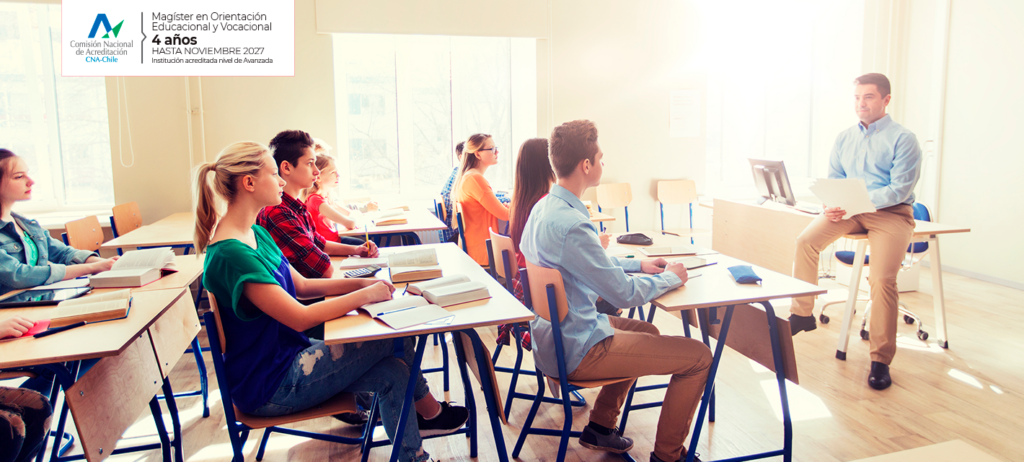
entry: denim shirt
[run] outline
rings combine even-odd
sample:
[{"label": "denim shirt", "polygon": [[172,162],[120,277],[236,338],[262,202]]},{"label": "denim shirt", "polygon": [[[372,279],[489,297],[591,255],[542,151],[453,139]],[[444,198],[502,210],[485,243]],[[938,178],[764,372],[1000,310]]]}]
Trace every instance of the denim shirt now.
[{"label": "denim shirt", "polygon": [[[615,334],[606,314],[598,313],[595,306],[598,295],[616,307],[629,307],[643,305],[670,290],[682,285],[680,278],[670,271],[654,275],[641,273],[641,261],[637,259],[624,259],[608,256],[600,243],[597,226],[591,221],[582,201],[571,192],[559,185],[553,185],[549,194],[538,201],[531,212],[523,232],[521,251],[526,260],[543,267],[558,269],[563,279],[569,312],[560,324],[565,357],[566,373],[574,372],[590,349],[599,342]],[[534,356],[537,368],[553,377],[558,375],[552,324],[537,315],[530,323]],[[536,310],[549,307],[532,307]]]},{"label": "denim shirt", "polygon": [[906,128],[892,120],[888,114],[866,127],[859,123],[839,134],[830,157],[828,179],[859,178],[865,180],[869,196],[876,210],[902,204],[911,204],[915,201],[914,189],[920,177],[922,164],[922,152],[915,135]]},{"label": "denim shirt", "polygon": [[27,265],[24,244],[15,223],[0,220],[0,294],[6,293],[12,290],[31,287],[58,282],[64,278],[66,271],[66,265],[84,263],[90,256],[99,256],[95,252],[74,249],[51,237],[48,231],[42,228],[37,221],[28,219],[16,213],[11,214],[19,226],[28,233],[38,249],[38,255],[36,266]]}]

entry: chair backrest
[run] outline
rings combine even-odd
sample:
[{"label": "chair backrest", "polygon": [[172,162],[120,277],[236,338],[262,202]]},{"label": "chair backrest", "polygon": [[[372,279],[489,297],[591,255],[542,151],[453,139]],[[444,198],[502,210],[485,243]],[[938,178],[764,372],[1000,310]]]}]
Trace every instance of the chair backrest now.
[{"label": "chair backrest", "polygon": [[597,186],[597,203],[602,207],[626,207],[631,203],[632,199],[631,187],[629,183],[615,183],[611,184],[601,184]]},{"label": "chair backrest", "polygon": [[[211,292],[208,298],[210,305],[210,312],[213,316],[215,321],[214,325],[215,325],[222,355],[226,350],[226,340],[217,302],[215,297]],[[206,321],[207,326],[211,325],[209,320]]]},{"label": "chair backrest", "polygon": [[463,221],[462,215],[459,209],[458,205],[456,205],[456,220],[458,227],[458,232],[461,246],[464,252],[468,254],[468,248],[465,237]]},{"label": "chair backrest", "polygon": [[209,298],[211,305],[211,311],[204,314],[206,326],[217,325],[218,335],[207,336],[213,361],[214,369],[221,395],[221,400],[225,414],[225,419],[229,429],[233,434],[238,430],[237,417],[235,414],[233,400],[230,391],[231,387],[227,380],[227,375],[223,360],[224,351],[222,346],[223,338],[223,332],[215,306],[215,297],[211,295]]},{"label": "chair backrest", "polygon": [[[511,237],[500,234],[489,228],[492,253],[492,258],[495,268],[495,274],[506,279],[510,279],[506,272],[507,267],[513,278],[519,275],[519,270],[516,261],[517,255]],[[502,258],[507,251],[507,259]]]},{"label": "chair backrest", "polygon": [[540,267],[526,260],[526,271],[519,274],[523,275],[528,273],[528,277],[523,277],[524,286],[528,284],[532,307],[537,315],[552,323],[547,286],[553,286],[557,309],[558,321],[563,321],[568,312],[567,300],[563,281],[560,272],[555,269]]},{"label": "chair backrest", "polygon": [[89,216],[81,219],[69,222],[65,225],[68,244],[77,249],[83,250],[98,251],[103,242],[104,238],[103,231],[96,216]]},{"label": "chair backrest", "polygon": [[[912,204],[914,219],[922,221],[931,221],[931,213],[927,206],[921,203],[916,202]],[[922,254],[928,250],[928,242],[916,242],[909,245],[907,252],[914,254]]]},{"label": "chair backrest", "polygon": [[659,202],[670,205],[679,204],[689,204],[697,201],[697,195],[696,184],[694,180],[667,180],[657,182],[657,194]]},{"label": "chair backrest", "polygon": [[443,221],[447,221],[448,217],[448,211],[444,201],[443,200],[438,203],[439,210],[441,216],[438,218]]},{"label": "chair backrest", "polygon": [[[776,371],[771,344],[770,333],[765,310],[745,304],[735,306],[726,341],[726,345],[772,371]],[[792,335],[788,319],[775,317],[781,348],[782,360],[785,377],[794,383],[799,383]],[[709,335],[715,339],[719,338],[725,311],[724,307],[714,310],[717,319],[710,319]],[[691,325],[699,327],[694,309],[681,313],[688,318]]]},{"label": "chair backrest", "polygon": [[113,232],[114,238],[135,230],[142,226],[142,219],[137,202],[129,202],[113,207],[112,212],[111,222],[113,226]]}]

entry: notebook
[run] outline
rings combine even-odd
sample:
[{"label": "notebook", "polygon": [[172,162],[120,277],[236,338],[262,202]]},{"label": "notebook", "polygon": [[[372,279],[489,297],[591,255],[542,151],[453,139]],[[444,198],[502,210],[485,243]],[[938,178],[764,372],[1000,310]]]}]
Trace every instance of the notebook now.
[{"label": "notebook", "polygon": [[424,297],[414,296],[405,296],[382,302],[365,305],[359,308],[394,329],[398,330],[448,317],[452,314],[438,305],[430,304]]}]

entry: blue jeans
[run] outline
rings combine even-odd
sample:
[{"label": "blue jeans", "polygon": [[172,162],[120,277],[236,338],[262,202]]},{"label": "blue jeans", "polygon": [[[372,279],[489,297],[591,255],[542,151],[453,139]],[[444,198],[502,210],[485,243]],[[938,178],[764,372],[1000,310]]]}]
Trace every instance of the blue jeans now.
[{"label": "blue jeans", "polygon": [[[388,436],[393,442],[409,378],[410,368],[406,361],[415,357],[413,338],[406,338],[403,343],[405,360],[395,357],[395,340],[385,340],[327,346],[323,341],[311,340],[312,345],[298,354],[281,384],[271,399],[251,414],[263,416],[276,416],[294,413],[310,408],[327,400],[340,392],[377,392],[381,417]],[[429,460],[429,455],[422,449],[415,409],[411,407],[403,436],[399,461],[419,462]],[[424,378],[419,374],[414,392],[414,399],[418,401],[429,394],[429,389]]]}]

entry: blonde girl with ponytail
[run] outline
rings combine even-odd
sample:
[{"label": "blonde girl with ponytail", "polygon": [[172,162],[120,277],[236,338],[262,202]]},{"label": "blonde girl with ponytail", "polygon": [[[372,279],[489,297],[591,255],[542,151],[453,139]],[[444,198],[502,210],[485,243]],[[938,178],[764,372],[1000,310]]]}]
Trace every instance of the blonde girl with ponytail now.
[{"label": "blonde girl with ponytail", "polygon": [[357,238],[340,236],[334,227],[335,222],[348,229],[356,228],[356,222],[349,216],[350,212],[343,207],[337,207],[333,202],[330,196],[330,191],[339,184],[338,172],[334,158],[327,154],[317,154],[315,161],[315,167],[321,172],[311,187],[306,189],[304,195],[304,203],[314,223],[317,232],[328,241],[357,246],[364,244],[364,240]]},{"label": "blonde girl with ponytail", "polygon": [[[293,269],[267,231],[254,223],[261,208],[279,204],[285,183],[278,175],[277,164],[266,146],[253,142],[239,142],[224,148],[215,161],[197,167],[195,178],[196,217],[195,248],[205,256],[203,283],[216,299],[228,348],[224,359],[228,384],[240,411],[261,416],[275,416],[298,412],[320,404],[340,392],[378,392],[382,418],[389,436],[393,438],[402,407],[404,390],[389,384],[408,382],[410,367],[394,355],[394,341],[365,342],[357,348],[343,345],[328,346],[321,341],[309,339],[302,331],[346,314],[364,304],[391,299],[394,287],[386,281],[374,279],[306,279]],[[468,418],[468,410],[435,401],[421,375],[415,391],[416,409],[426,426],[438,433],[457,430]],[[409,418],[403,437],[399,460],[423,462],[430,456],[423,450],[416,418]],[[309,299],[327,296],[339,297],[305,306],[297,298]],[[407,339],[404,345],[406,358],[414,358],[413,342]]]},{"label": "blonde girl with ponytail", "polygon": [[489,167],[498,163],[498,150],[492,136],[485,134],[473,134],[465,143],[458,178],[453,196],[460,205],[464,229],[463,233],[468,254],[480,265],[488,265],[488,259],[485,242],[489,237],[489,229],[498,230],[498,220],[508,221],[510,217],[509,209],[498,200],[484,174]]}]

